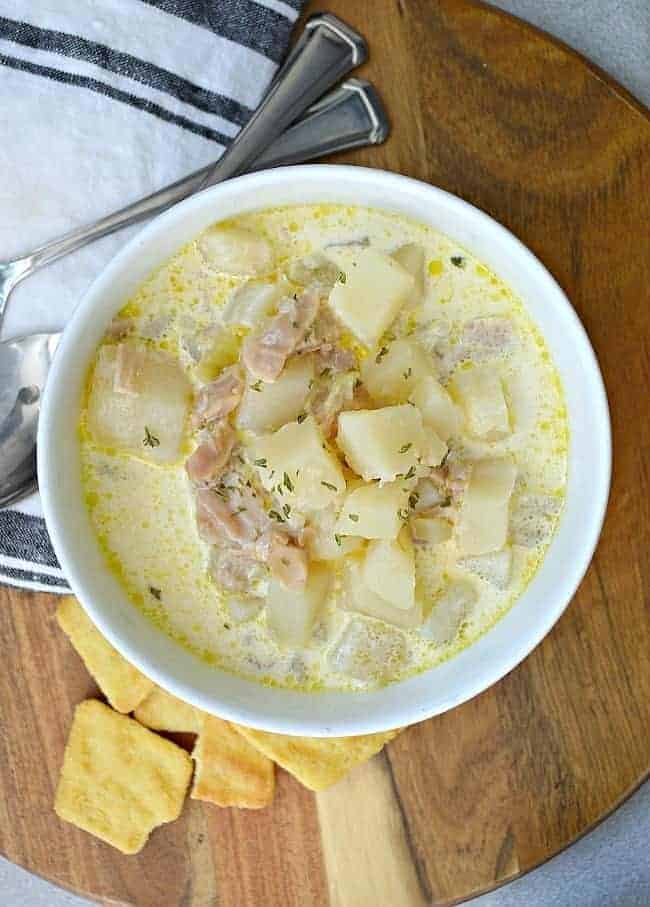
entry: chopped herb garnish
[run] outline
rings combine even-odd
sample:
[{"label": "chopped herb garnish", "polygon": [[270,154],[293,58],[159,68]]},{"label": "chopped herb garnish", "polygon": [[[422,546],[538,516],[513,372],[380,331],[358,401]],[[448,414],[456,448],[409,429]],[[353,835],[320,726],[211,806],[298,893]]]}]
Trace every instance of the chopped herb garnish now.
[{"label": "chopped herb garnish", "polygon": [[284,490],[281,484],[278,484],[275,488],[276,492],[281,495],[284,495]]},{"label": "chopped herb garnish", "polygon": [[301,412],[297,417],[297,423],[300,424],[306,420],[308,416],[306,412]]},{"label": "chopped herb garnish", "polygon": [[279,513],[275,510],[271,510],[268,512],[268,516],[280,522],[285,522],[284,517]]},{"label": "chopped herb garnish", "polygon": [[326,367],[324,368],[323,368],[319,375],[319,377],[325,377],[329,376],[331,372],[331,368],[327,367]]},{"label": "chopped herb garnish", "polygon": [[341,546],[341,537],[339,534],[335,533],[334,536],[335,541],[338,546]]},{"label": "chopped herb garnish", "polygon": [[299,327],[299,322],[294,320],[293,322],[292,320],[292,326],[295,330],[296,329]]},{"label": "chopped herb garnish", "polygon": [[403,374],[404,379],[407,380],[412,376],[412,369],[410,366]]},{"label": "chopped herb garnish", "polygon": [[450,260],[452,264],[456,267],[460,268],[464,268],[466,263],[464,257],[460,256],[452,256]]},{"label": "chopped herb garnish", "polygon": [[161,596],[162,594],[160,589],[151,585],[149,585],[148,589],[150,594],[159,601],[161,600]]},{"label": "chopped herb garnish", "polygon": [[338,490],[337,486],[329,482],[322,480],[321,479],[321,484],[327,488],[335,492],[339,491]]},{"label": "chopped herb garnish", "polygon": [[282,508],[282,511],[284,515],[288,518],[289,518],[291,512],[291,508],[288,504],[284,504]]},{"label": "chopped herb garnish", "polygon": [[241,465],[245,465],[245,461],[243,457],[239,454],[238,453],[237,458]]},{"label": "chopped herb garnish", "polygon": [[259,379],[249,386],[251,387],[250,388],[255,391],[260,392],[262,391],[262,383],[263,383],[261,379]]},{"label": "chopped herb garnish", "polygon": [[142,443],[146,447],[157,448],[160,444],[159,438],[152,434],[148,426],[145,426],[145,433],[144,438]]},{"label": "chopped herb garnish", "polygon": [[294,487],[292,482],[287,472],[284,472],[283,479],[283,483],[286,488],[290,491],[294,491]]},{"label": "chopped herb garnish", "polygon": [[290,561],[287,558],[281,557],[280,559],[282,564],[287,567],[291,566],[290,565]]},{"label": "chopped herb garnish", "polygon": [[409,513],[407,509],[403,508],[397,510],[397,512],[399,519],[404,520],[404,521],[408,519],[409,515]]},{"label": "chopped herb garnish", "polygon": [[338,280],[340,283],[345,284],[347,279],[345,272],[341,271],[340,271],[338,275]]},{"label": "chopped herb garnish", "polygon": [[354,522],[358,522],[359,520],[359,515],[355,513],[349,513],[348,516],[349,519]]},{"label": "chopped herb garnish", "polygon": [[265,458],[254,459],[254,464],[259,467],[266,468],[267,468],[267,459]]},{"label": "chopped herb garnish", "polygon": [[312,378],[311,378],[308,383],[308,389],[310,389],[312,388],[314,383],[314,379]]},{"label": "chopped herb garnish", "polygon": [[234,513],[234,515],[238,515],[241,513],[246,511],[246,507],[244,506],[240,506]]},{"label": "chopped herb garnish", "polygon": [[247,480],[246,483],[246,487],[251,488],[252,486],[252,484],[250,480]]},{"label": "chopped herb garnish", "polygon": [[226,623],[224,623],[223,626],[226,630],[230,630],[230,624]]},{"label": "chopped herb garnish", "polygon": [[409,506],[413,509],[415,508],[419,500],[419,496],[416,492],[412,492],[408,498]]},{"label": "chopped herb garnish", "polygon": [[411,466],[407,472],[404,476],[404,479],[407,480],[413,478],[415,475],[416,469],[415,471],[415,466]]},{"label": "chopped herb garnish", "polygon": [[376,355],[375,360],[376,363],[379,364],[383,358],[388,352],[388,348],[385,346],[383,346]]},{"label": "chopped herb garnish", "polygon": [[447,507],[451,506],[452,502],[451,496],[447,496],[441,503],[439,506],[443,507]]},{"label": "chopped herb garnish", "polygon": [[362,382],[360,378],[358,376],[355,380],[353,390],[356,391],[362,386]]},{"label": "chopped herb garnish", "polygon": [[405,444],[399,449],[399,454],[403,454],[409,451],[410,450],[412,446],[412,442],[409,442]]}]

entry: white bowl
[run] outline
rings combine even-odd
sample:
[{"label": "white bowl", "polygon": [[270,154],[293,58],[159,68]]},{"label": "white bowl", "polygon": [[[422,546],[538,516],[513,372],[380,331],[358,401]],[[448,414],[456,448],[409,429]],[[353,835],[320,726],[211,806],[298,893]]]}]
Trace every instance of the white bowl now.
[{"label": "white bowl", "polygon": [[[599,536],[608,497],[611,463],[611,443],[608,407],[601,375],[586,333],[563,292],[543,266],[512,234],[478,209],[439,189],[392,173],[355,167],[317,165],[282,168],[237,178],[192,197],[156,219],[125,246],[87,291],[63,335],[44,394],[38,441],[38,477],[47,524],[58,558],[73,590],[101,632],[131,662],[161,686],[192,704],[219,716],[268,731],[317,736],[361,734],[407,725],[448,710],[483,691],[517,665],[543,638],[563,612],[586,571]],[[87,368],[112,317],[149,274],[191,238],[216,221],[265,207],[312,202],[336,202],[376,207],[411,217],[447,234],[487,264],[519,294],[546,339],[563,382],[570,421],[569,469],[566,504],[560,526],[538,573],[514,606],[488,633],[451,660],[414,677],[371,693],[303,693],[266,687],[210,667],[165,636],[134,607],[102,558],[83,500],[77,428],[81,394]]]}]

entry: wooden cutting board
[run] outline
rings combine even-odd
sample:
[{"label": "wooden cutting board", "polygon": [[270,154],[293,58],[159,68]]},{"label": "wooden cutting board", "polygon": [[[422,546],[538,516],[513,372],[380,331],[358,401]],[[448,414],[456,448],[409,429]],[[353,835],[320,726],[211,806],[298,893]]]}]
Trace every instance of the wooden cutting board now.
[{"label": "wooden cutting board", "polygon": [[394,126],[384,147],[347,154],[339,159],[394,170],[446,188],[482,208],[515,232],[546,264],[570,296],[596,348],[605,377],[613,418],[615,469],[609,513],[596,557],[575,599],[554,630],[521,666],[476,700],[407,731],[382,754],[333,790],[314,797],[281,771],[274,807],[255,814],[189,802],[180,821],[157,830],[140,856],[127,858],[54,817],[53,796],[73,706],[93,689],[83,668],[54,624],[54,597],[0,589],[0,850],[10,859],[68,888],[103,902],[159,907],[167,905],[401,907],[458,901],[505,882],[553,855],[615,808],[647,775],[650,764],[650,383],[648,265],[650,258],[650,123],[647,113],[618,86],[570,50],[511,17],[467,0],[339,0],[324,5],[357,26],[369,41],[373,58],[363,73],[380,87]]}]

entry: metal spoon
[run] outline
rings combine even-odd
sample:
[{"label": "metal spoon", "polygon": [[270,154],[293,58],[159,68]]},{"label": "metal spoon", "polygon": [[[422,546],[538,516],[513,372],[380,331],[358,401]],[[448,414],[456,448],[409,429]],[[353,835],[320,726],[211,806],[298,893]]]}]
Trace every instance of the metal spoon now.
[{"label": "metal spoon", "polygon": [[[0,342],[0,508],[18,500],[36,489],[35,444],[40,396],[61,334],[55,333],[34,335]],[[308,109],[304,117],[284,132],[253,164],[252,170],[308,161],[323,155],[355,147],[383,142],[388,135],[389,124],[377,93],[369,83],[358,79],[349,79]],[[67,235],[16,260],[0,264],[0,320],[11,291],[19,281],[55,260],[102,236],[133,223],[134,210],[146,205],[147,217],[196,191],[211,170],[211,165],[102,220],[111,222],[110,230],[94,225]]]}]

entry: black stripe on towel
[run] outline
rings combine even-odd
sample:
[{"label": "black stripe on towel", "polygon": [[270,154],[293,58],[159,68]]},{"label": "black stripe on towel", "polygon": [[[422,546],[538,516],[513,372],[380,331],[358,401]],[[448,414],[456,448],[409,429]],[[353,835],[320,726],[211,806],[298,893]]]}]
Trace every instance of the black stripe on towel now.
[{"label": "black stripe on towel", "polygon": [[0,17],[0,36],[15,43],[91,63],[116,74],[128,77],[147,86],[161,91],[204,112],[219,116],[241,126],[247,121],[252,112],[248,107],[220,94],[200,87],[174,73],[126,53],[120,52],[99,43],[88,40],[76,35],[37,27],[30,24]]},{"label": "black stripe on towel", "polygon": [[50,541],[45,522],[42,518],[28,515],[17,511],[3,510],[0,514],[0,554],[41,565],[58,568],[59,565]]},{"label": "black stripe on towel", "polygon": [[288,43],[293,24],[288,18],[280,13],[249,0],[166,0],[143,0],[143,2],[202,27],[209,29],[218,35],[262,54],[276,63],[283,59]]},{"label": "black stripe on towel", "polygon": [[53,68],[34,64],[11,56],[0,54],[0,64],[18,70],[45,77],[57,82],[87,89],[146,112],[160,119],[227,147],[232,139],[217,131],[192,121],[184,117],[174,114],[154,103],[131,94],[114,88],[98,80],[74,74],[70,74]]},{"label": "black stripe on towel", "polygon": [[36,571],[30,571],[2,566],[0,569],[0,583],[5,582],[11,585],[24,586],[25,583],[37,583],[41,585],[49,587],[54,592],[69,592],[70,588],[66,581],[62,578],[52,576],[39,573]]}]

